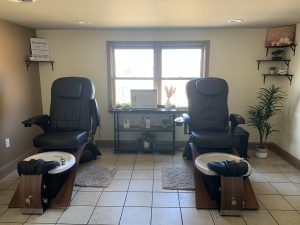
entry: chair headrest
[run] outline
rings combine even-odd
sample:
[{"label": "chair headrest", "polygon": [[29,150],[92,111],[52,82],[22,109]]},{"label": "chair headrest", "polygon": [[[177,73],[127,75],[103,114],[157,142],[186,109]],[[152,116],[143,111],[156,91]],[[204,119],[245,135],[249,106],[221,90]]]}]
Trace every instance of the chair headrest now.
[{"label": "chair headrest", "polygon": [[209,78],[203,78],[196,81],[196,89],[199,94],[206,95],[217,95],[223,92],[228,90],[228,86],[225,80],[221,79],[222,78],[211,77]]},{"label": "chair headrest", "polygon": [[57,89],[56,90],[57,94],[59,97],[70,98],[79,98],[81,95],[82,89],[82,85],[81,83],[69,82],[64,82],[64,84],[62,85],[58,85]]}]

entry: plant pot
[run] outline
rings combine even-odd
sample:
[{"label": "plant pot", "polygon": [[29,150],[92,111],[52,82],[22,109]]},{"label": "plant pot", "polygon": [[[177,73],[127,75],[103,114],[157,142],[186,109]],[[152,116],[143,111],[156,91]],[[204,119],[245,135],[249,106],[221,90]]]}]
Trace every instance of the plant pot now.
[{"label": "plant pot", "polygon": [[268,149],[266,148],[262,148],[256,147],[256,150],[255,155],[257,158],[261,158],[262,159],[267,158],[268,153]]}]

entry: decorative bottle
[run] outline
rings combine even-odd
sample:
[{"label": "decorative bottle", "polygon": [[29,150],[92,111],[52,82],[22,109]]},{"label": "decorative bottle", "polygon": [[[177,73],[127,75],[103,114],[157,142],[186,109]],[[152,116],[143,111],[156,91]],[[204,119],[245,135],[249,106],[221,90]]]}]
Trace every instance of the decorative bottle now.
[{"label": "decorative bottle", "polygon": [[147,117],[145,122],[145,126],[146,128],[150,128],[151,126],[151,121],[149,117]]},{"label": "decorative bottle", "polygon": [[146,125],[144,118],[142,117],[140,121],[140,128],[144,128],[143,129],[147,126]]}]

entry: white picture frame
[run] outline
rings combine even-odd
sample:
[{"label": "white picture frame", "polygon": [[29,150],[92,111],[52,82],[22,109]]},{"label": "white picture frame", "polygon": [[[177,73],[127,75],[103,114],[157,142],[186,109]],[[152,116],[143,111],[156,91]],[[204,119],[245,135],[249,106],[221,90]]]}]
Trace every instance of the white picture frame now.
[{"label": "white picture frame", "polygon": [[31,60],[34,61],[50,61],[50,58],[48,46],[48,42],[46,39],[36,38],[30,38],[31,50]]}]

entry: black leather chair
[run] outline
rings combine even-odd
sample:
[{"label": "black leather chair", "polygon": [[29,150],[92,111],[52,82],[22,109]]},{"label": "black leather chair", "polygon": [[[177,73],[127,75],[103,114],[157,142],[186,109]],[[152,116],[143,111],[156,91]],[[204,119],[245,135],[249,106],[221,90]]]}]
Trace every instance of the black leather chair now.
[{"label": "black leather chair", "polygon": [[30,127],[34,124],[39,126],[45,131],[33,139],[34,147],[45,150],[56,150],[73,152],[78,150],[83,145],[87,143],[89,138],[93,141],[96,130],[100,123],[100,118],[97,103],[94,98],[95,90],[93,83],[89,79],[81,77],[65,77],[57,79],[53,82],[51,90],[51,96],[50,115],[44,115],[36,116],[22,122],[26,127]]},{"label": "black leather chair", "polygon": [[192,144],[197,152],[202,153],[215,151],[230,152],[233,148],[237,148],[240,143],[240,137],[235,134],[235,130],[239,124],[244,124],[245,122],[244,118],[236,114],[229,114],[227,101],[228,93],[228,86],[226,81],[220,78],[212,77],[207,78],[199,78],[189,81],[186,86],[186,91],[188,99],[188,114],[183,114],[184,128],[185,134],[189,134],[190,136],[189,142],[185,151],[189,151]]}]

